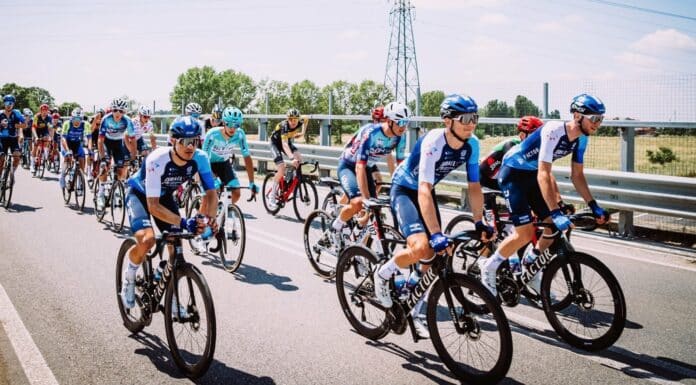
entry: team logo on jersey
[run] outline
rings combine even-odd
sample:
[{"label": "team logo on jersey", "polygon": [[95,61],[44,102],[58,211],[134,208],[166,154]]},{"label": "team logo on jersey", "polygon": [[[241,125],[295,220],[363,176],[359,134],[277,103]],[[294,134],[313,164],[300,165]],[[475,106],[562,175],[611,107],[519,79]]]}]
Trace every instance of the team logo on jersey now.
[{"label": "team logo on jersey", "polygon": [[192,170],[192,167],[194,166],[188,166],[186,172],[188,173],[186,174],[191,174]]}]

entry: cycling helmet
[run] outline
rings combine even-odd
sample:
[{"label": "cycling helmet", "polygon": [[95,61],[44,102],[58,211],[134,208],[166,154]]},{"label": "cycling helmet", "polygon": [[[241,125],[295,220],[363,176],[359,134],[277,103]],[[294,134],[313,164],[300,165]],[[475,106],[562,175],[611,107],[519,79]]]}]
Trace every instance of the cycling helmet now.
[{"label": "cycling helmet", "polygon": [[600,99],[588,94],[580,94],[572,99],[570,107],[570,113],[577,112],[582,114],[591,115],[601,115],[605,113],[605,107],[603,103]]},{"label": "cycling helmet", "polygon": [[519,121],[517,125],[518,132],[523,132],[527,134],[530,134],[540,127],[544,124],[542,120],[537,117],[533,116],[523,116]]},{"label": "cycling helmet", "polygon": [[141,105],[138,110],[138,114],[142,116],[146,116],[148,117],[152,115],[150,108],[144,105]]},{"label": "cycling helmet", "polygon": [[119,110],[126,111],[128,108],[128,103],[125,99],[121,98],[116,98],[112,100],[111,105],[111,109],[114,110],[118,109]]},{"label": "cycling helmet", "polygon": [[47,111],[49,110],[49,106],[46,104],[42,104],[39,109],[41,111]]},{"label": "cycling helmet", "polygon": [[170,137],[175,139],[182,138],[197,138],[201,136],[202,130],[198,121],[190,116],[184,116],[177,118],[171,126],[169,131]]},{"label": "cycling helmet", "polygon": [[195,114],[200,115],[202,112],[202,108],[198,103],[192,102],[193,103],[188,103],[185,108],[185,113],[188,115],[193,115]]},{"label": "cycling helmet", "polygon": [[96,113],[103,115],[101,116],[105,115],[106,111],[102,108],[100,108],[96,110]]},{"label": "cycling helmet", "polygon": [[375,121],[380,121],[385,118],[384,117],[384,107],[382,106],[378,106],[374,108],[373,108],[371,112],[371,116],[374,122]]},{"label": "cycling helmet", "polygon": [[440,114],[441,118],[452,118],[465,113],[476,113],[478,109],[476,102],[470,96],[453,94],[446,97],[441,104],[440,109]]},{"label": "cycling helmet", "polygon": [[4,96],[3,101],[4,103],[8,103],[15,104],[16,102],[16,100],[14,96],[10,94]]},{"label": "cycling helmet", "polygon": [[291,118],[299,118],[300,116],[300,112],[295,108],[290,108],[286,113],[286,117]]},{"label": "cycling helmet", "polygon": [[52,119],[54,122],[55,123],[60,122],[61,118],[61,115],[58,113],[53,113],[52,115]]},{"label": "cycling helmet", "polygon": [[400,102],[391,102],[384,108],[383,113],[384,117],[394,121],[398,121],[404,119],[409,119],[411,114],[409,108],[404,104]]},{"label": "cycling helmet", "polygon": [[33,117],[33,112],[28,108],[24,108],[23,111],[23,115],[24,115],[30,118]]},{"label": "cycling helmet", "polygon": [[211,118],[214,119],[218,120],[221,119],[222,113],[223,111],[221,107],[216,104],[215,104],[211,112]]},{"label": "cycling helmet", "polygon": [[81,108],[77,107],[78,108],[74,108],[71,113],[71,119],[74,120],[82,120],[83,116],[83,112]]},{"label": "cycling helmet", "polygon": [[225,125],[232,127],[241,127],[243,120],[243,115],[242,111],[235,107],[226,107],[222,113],[222,119],[225,123]]}]

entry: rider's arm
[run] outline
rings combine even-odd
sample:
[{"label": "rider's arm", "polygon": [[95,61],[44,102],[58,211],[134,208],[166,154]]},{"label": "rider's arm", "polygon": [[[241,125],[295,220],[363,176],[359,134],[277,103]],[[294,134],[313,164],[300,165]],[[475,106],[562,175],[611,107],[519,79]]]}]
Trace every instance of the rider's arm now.
[{"label": "rider's arm", "polygon": [[435,204],[432,193],[433,185],[427,182],[421,181],[423,182],[419,182],[418,191],[418,202],[423,219],[430,234],[441,233],[441,229],[437,219]]},{"label": "rider's arm", "polygon": [[288,156],[288,157],[292,158],[294,155],[291,149],[289,143],[289,138],[288,140],[287,136],[283,136],[282,143],[283,150]]},{"label": "rider's arm", "polygon": [[386,160],[389,172],[393,175],[394,171],[396,167],[396,163],[393,155],[391,153],[386,155]]},{"label": "rider's arm", "polygon": [[160,197],[147,197],[148,210],[152,216],[164,222],[176,225],[178,225],[181,223],[181,219],[180,215],[169,210],[164,205],[160,204]]},{"label": "rider's arm", "polygon": [[124,141],[128,150],[130,154],[131,159],[135,159],[137,155],[137,141],[134,136],[131,136],[127,134],[124,137]]},{"label": "rider's arm", "polygon": [[238,145],[240,149],[241,154],[244,159],[245,166],[247,173],[249,183],[254,183],[254,174],[253,161],[251,157],[248,144],[244,130],[242,128],[238,128],[236,134],[238,137]]},{"label": "rider's arm", "polygon": [[482,220],[483,216],[483,206],[484,200],[481,186],[480,182],[468,182],[468,196],[469,204],[471,208],[474,219],[477,222]]},{"label": "rider's arm", "polygon": [[193,158],[196,162],[198,166],[198,173],[201,184],[205,192],[205,195],[200,207],[199,212],[208,217],[209,219],[214,221],[217,213],[218,199],[213,176],[209,159],[206,153],[201,150],[196,150]]},{"label": "rider's arm", "polygon": [[68,151],[68,147],[66,137],[67,132],[68,134],[70,124],[72,124],[70,120],[67,121],[62,124],[62,130],[60,130],[61,136],[60,144],[60,148],[64,150],[64,151]]},{"label": "rider's arm", "polygon": [[550,211],[558,208],[557,191],[554,189],[555,185],[551,171],[552,167],[552,163],[543,161],[540,160],[538,169],[537,180],[543,197]]},{"label": "rider's arm", "polygon": [[589,202],[594,199],[591,194],[588,184],[584,175],[584,167],[582,163],[572,162],[571,167],[571,180],[577,192],[578,192],[585,202]]},{"label": "rider's arm", "polygon": [[150,133],[150,137],[151,147],[153,150],[157,148],[156,136],[155,136],[154,132],[151,131]]},{"label": "rider's arm", "polygon": [[362,197],[366,199],[370,197],[367,172],[366,162],[362,161],[358,161],[355,168],[357,183]]},{"label": "rider's arm", "polygon": [[98,137],[98,149],[99,157],[100,159],[104,159],[104,144],[105,136],[104,136],[100,134]]}]

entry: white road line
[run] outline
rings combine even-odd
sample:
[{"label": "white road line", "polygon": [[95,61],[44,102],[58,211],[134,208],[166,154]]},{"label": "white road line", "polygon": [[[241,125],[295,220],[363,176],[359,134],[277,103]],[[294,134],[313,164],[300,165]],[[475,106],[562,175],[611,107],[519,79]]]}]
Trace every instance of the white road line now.
[{"label": "white road line", "polygon": [[696,267],[689,266],[685,266],[672,263],[657,261],[645,258],[635,257],[630,255],[617,253],[610,251],[605,248],[600,248],[588,247],[584,245],[577,247],[578,251],[583,251],[585,250],[600,254],[608,255],[616,257],[628,259],[656,265],[678,269],[684,270],[692,272],[696,272]]},{"label": "white road line", "polygon": [[58,385],[57,381],[23,323],[20,317],[2,285],[0,283],[0,320],[10,341],[12,344],[18,359],[30,384],[35,385]]}]

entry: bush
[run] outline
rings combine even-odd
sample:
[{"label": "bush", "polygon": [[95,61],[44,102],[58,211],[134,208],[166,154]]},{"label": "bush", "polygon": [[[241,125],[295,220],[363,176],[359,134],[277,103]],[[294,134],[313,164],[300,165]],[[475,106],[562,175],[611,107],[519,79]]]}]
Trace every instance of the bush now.
[{"label": "bush", "polygon": [[670,163],[679,159],[674,152],[670,148],[666,147],[659,147],[658,151],[654,152],[650,150],[646,150],[646,154],[650,163],[654,164],[658,163],[663,167],[666,163]]}]

